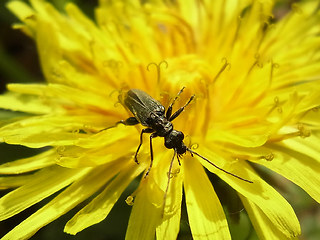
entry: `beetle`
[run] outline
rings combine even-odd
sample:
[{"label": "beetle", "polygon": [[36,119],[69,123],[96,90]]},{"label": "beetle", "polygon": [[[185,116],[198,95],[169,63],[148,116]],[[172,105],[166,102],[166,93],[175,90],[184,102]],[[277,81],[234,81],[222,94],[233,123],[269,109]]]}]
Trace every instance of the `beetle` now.
[{"label": "beetle", "polygon": [[164,106],[145,92],[138,89],[132,89],[119,95],[119,102],[134,115],[125,120],[121,120],[116,124],[121,123],[125,125],[133,125],[140,124],[146,127],[140,132],[140,142],[135,153],[134,159],[136,163],[139,163],[137,156],[143,141],[143,133],[150,133],[150,157],[151,159],[149,167],[145,174],[145,178],[148,175],[152,167],[154,156],[153,157],[152,139],[156,137],[164,137],[164,144],[166,148],[175,150],[170,166],[168,174],[169,176],[168,184],[169,184],[171,171],[174,159],[176,155],[180,166],[180,157],[187,152],[190,152],[191,156],[196,155],[209,163],[218,169],[241,180],[251,183],[253,182],[225,170],[216,165],[208,159],[187,147],[184,143],[184,134],[180,131],[174,129],[173,126],[172,121],[178,117],[191,102],[196,95],[192,95],[189,99],[186,104],[181,107],[175,112],[172,114],[173,105],[185,88],[183,87],[166,110]]}]

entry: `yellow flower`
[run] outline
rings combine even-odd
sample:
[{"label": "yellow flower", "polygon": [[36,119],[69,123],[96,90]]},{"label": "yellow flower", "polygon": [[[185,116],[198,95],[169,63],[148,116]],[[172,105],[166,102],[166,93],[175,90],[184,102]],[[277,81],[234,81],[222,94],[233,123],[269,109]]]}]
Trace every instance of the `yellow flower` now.
[{"label": "yellow flower", "polygon": [[[259,237],[263,239],[290,239],[300,234],[299,222],[290,204],[255,171],[256,166],[263,166],[285,177],[301,187],[316,201],[320,201],[319,126],[320,80],[320,31],[318,1],[309,1],[294,8],[279,20],[272,15],[273,1],[212,1],[208,0],[164,1],[157,0],[143,1],[101,1],[95,12],[96,24],[87,18],[74,4],[66,4],[66,14],[60,13],[45,1],[31,0],[31,6],[14,0],[7,5],[24,23],[14,25],[36,41],[42,68],[48,84],[8,84],[8,92],[0,97],[0,107],[30,114],[5,124],[0,128],[0,141],[10,144],[20,144],[31,148],[52,147],[41,154],[1,165],[0,174],[10,176],[0,178],[2,188],[16,188],[0,199],[0,220],[7,219],[59,191],[56,197],[5,235],[2,239],[27,239],[44,226],[67,212],[83,201],[95,195],[66,225],[64,231],[73,235],[106,218],[113,206],[130,182],[140,176],[140,185],[126,201],[133,205],[126,234],[127,239],[175,239],[179,233],[183,190],[191,232],[194,239],[231,239],[225,214],[213,187],[203,167],[218,176],[237,192]],[[149,176],[143,177],[150,164],[149,138],[145,138],[136,165],[134,158],[143,125],[127,126],[116,123],[134,115],[117,102],[119,93],[124,94],[129,89],[141,89],[167,108],[182,87],[186,87],[174,105],[174,110],[184,105],[191,96],[195,98],[181,115],[173,121],[175,128],[185,134],[184,144],[226,171],[253,182],[249,183],[217,169],[199,156],[187,152],[180,159],[181,167],[175,158],[169,175],[169,168],[174,151],[165,148],[162,138],[153,138],[154,161]]]}]

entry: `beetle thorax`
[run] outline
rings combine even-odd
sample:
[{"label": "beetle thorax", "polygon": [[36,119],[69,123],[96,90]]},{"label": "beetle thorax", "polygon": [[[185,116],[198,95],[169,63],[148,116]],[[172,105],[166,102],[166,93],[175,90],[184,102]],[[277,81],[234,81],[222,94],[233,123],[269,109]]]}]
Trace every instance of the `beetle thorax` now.
[{"label": "beetle thorax", "polygon": [[167,121],[167,119],[158,117],[160,118],[156,121],[152,124],[152,128],[156,131],[158,136],[163,137],[164,137],[170,133],[173,129],[173,126],[171,122]]},{"label": "beetle thorax", "polygon": [[171,122],[169,121],[163,116],[152,113],[151,113],[149,118],[146,121],[151,128],[156,131],[157,135],[158,136],[163,137],[167,135],[173,130],[173,126]]}]

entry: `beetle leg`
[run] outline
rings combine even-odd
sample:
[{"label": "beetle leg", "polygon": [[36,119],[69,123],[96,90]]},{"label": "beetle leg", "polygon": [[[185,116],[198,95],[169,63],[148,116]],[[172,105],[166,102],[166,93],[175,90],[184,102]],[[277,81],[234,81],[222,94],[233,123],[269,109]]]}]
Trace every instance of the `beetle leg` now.
[{"label": "beetle leg", "polygon": [[143,141],[143,133],[151,133],[155,131],[151,128],[146,128],[142,130],[140,136],[140,142],[135,154],[134,159],[137,164],[139,164],[137,157],[139,151]]},{"label": "beetle leg", "polygon": [[186,107],[187,107],[194,98],[195,95],[192,95],[186,104],[179,109],[168,119],[170,122],[174,120],[174,119],[180,115],[185,108]]},{"label": "beetle leg", "polygon": [[109,129],[112,128],[116,127],[118,124],[122,124],[130,126],[131,125],[135,125],[139,123],[139,121],[134,117],[129,117],[129,118],[125,120],[121,120],[115,123],[115,125],[99,130],[98,132],[101,132]]},{"label": "beetle leg", "polygon": [[147,177],[152,167],[153,163],[153,153],[152,142],[152,138],[156,137],[158,136],[156,132],[155,132],[151,134],[150,137],[150,156],[151,158],[149,167],[144,177]]},{"label": "beetle leg", "polygon": [[178,154],[177,157],[177,161],[178,159],[179,166],[181,166],[180,157],[182,156]]},{"label": "beetle leg", "polygon": [[175,102],[180,95],[183,91],[185,87],[183,87],[179,92],[172,102],[169,106],[166,113],[166,118],[169,119],[172,113],[172,108]]},{"label": "beetle leg", "polygon": [[131,126],[129,125],[135,125],[139,123],[139,121],[134,117],[129,117],[129,118],[125,120],[121,120],[116,123],[116,125],[121,123],[122,124],[127,125]]}]

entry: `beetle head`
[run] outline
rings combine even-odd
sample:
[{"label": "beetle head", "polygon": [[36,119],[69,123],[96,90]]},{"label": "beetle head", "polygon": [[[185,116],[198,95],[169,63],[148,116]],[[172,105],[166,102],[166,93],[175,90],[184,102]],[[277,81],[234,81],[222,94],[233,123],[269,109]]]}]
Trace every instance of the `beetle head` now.
[{"label": "beetle head", "polygon": [[187,148],[183,143],[184,135],[181,131],[173,130],[170,133],[165,136],[165,147],[169,149],[173,148],[174,149],[176,150],[177,154],[183,154],[186,152]]}]

